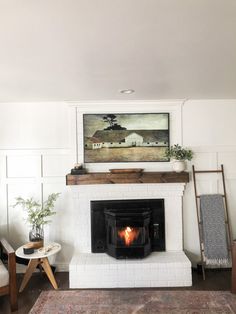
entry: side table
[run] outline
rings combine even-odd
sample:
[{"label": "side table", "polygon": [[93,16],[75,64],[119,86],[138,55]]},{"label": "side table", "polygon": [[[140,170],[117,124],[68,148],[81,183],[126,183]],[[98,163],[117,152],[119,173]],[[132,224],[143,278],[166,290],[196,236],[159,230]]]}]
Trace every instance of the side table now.
[{"label": "side table", "polygon": [[29,261],[27,268],[20,287],[19,292],[22,292],[27,284],[32,275],[32,274],[38,265],[41,265],[47,275],[48,278],[54,288],[54,289],[58,289],[58,286],[52,271],[50,264],[49,265],[48,257],[53,255],[57,253],[61,250],[61,245],[57,243],[51,243],[48,245],[52,245],[52,249],[46,253],[42,252],[40,252],[40,249],[34,250],[36,251],[32,254],[24,254],[23,249],[24,245],[18,248],[15,253],[16,255],[17,256],[21,258],[28,259]]}]

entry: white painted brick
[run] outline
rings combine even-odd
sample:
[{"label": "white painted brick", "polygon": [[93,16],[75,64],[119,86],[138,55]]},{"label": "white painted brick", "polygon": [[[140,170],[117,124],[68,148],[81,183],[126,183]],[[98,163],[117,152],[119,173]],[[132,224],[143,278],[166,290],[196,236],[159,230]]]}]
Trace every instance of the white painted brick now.
[{"label": "white painted brick", "polygon": [[[145,259],[145,263],[142,263],[142,260],[116,260],[105,254],[93,254],[77,253],[77,256],[72,257],[72,262],[70,266],[70,288],[105,288],[128,287],[164,287],[189,286],[192,284],[191,269],[191,264],[183,252],[154,252]],[[80,264],[86,260],[86,265]],[[74,267],[76,262],[78,262],[77,268]]]},{"label": "white painted brick", "polygon": [[169,184],[137,184],[127,185],[123,184],[109,185],[101,185],[77,186],[75,190],[72,186],[74,205],[74,215],[73,213],[74,221],[75,248],[82,252],[86,253],[91,252],[91,236],[90,213],[90,200],[97,200],[121,199],[160,198],[164,198],[165,202],[166,230],[166,250],[168,251],[172,250],[181,251],[182,249],[182,198],[185,184]]},{"label": "white painted brick", "polygon": [[[70,288],[104,288],[127,287],[166,287],[191,285],[192,280],[191,275],[191,263],[183,252],[182,242],[182,198],[185,184],[134,184],[130,185],[120,184],[115,185],[95,185],[72,187],[73,194],[74,210],[73,215],[74,219],[75,249],[77,250],[72,259],[70,266]],[[91,236],[90,213],[90,200],[97,200],[126,199],[139,199],[141,198],[164,198],[165,204],[166,230],[166,252],[154,252],[145,259],[138,260],[117,260],[105,254],[95,254],[91,253]]]},{"label": "white painted brick", "polygon": [[150,287],[150,281],[148,280],[138,280],[134,282],[134,287]]}]

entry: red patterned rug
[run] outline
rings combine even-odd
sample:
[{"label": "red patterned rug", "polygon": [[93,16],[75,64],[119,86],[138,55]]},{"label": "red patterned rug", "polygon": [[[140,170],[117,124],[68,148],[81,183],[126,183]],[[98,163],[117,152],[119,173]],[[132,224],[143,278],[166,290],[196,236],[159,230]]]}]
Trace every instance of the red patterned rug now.
[{"label": "red patterned rug", "polygon": [[30,314],[101,314],[148,314],[146,313],[195,314],[201,313],[208,314],[221,314],[236,313],[236,296],[229,292],[213,291],[171,291],[149,290],[128,290],[121,290],[82,290],[60,291],[45,291],[41,293],[38,299],[30,312]]}]

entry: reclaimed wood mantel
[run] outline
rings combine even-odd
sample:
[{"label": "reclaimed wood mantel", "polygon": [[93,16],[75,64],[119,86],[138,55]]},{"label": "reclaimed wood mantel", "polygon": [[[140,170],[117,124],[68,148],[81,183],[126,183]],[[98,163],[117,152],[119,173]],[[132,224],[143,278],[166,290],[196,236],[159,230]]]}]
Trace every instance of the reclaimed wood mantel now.
[{"label": "reclaimed wood mantel", "polygon": [[136,183],[134,184],[151,183],[185,183],[189,182],[189,173],[187,172],[175,173],[177,172],[152,172],[130,173],[121,173],[117,174],[109,172],[92,172],[80,175],[76,175],[66,174],[66,185],[78,185],[101,184],[129,184]]}]

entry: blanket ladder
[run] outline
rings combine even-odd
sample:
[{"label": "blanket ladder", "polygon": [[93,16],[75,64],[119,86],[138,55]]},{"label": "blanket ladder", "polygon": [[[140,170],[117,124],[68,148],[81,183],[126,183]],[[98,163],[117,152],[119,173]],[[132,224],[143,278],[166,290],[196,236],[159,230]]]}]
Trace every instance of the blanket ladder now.
[{"label": "blanket ladder", "polygon": [[225,220],[227,236],[228,249],[232,257],[232,243],[233,243],[231,230],[229,220],[228,209],[226,191],[225,183],[224,168],[222,164],[221,165],[221,169],[219,170],[200,170],[196,171],[194,165],[192,166],[193,176],[194,187],[197,216],[198,223],[199,241],[200,245],[201,261],[203,280],[205,280],[205,271],[204,250],[204,242],[202,236],[201,228],[202,222],[201,223],[200,202],[200,195],[198,195],[197,190],[196,178],[196,174],[216,173],[220,173],[222,176],[223,191],[223,195],[222,196],[224,200],[225,214]]}]

